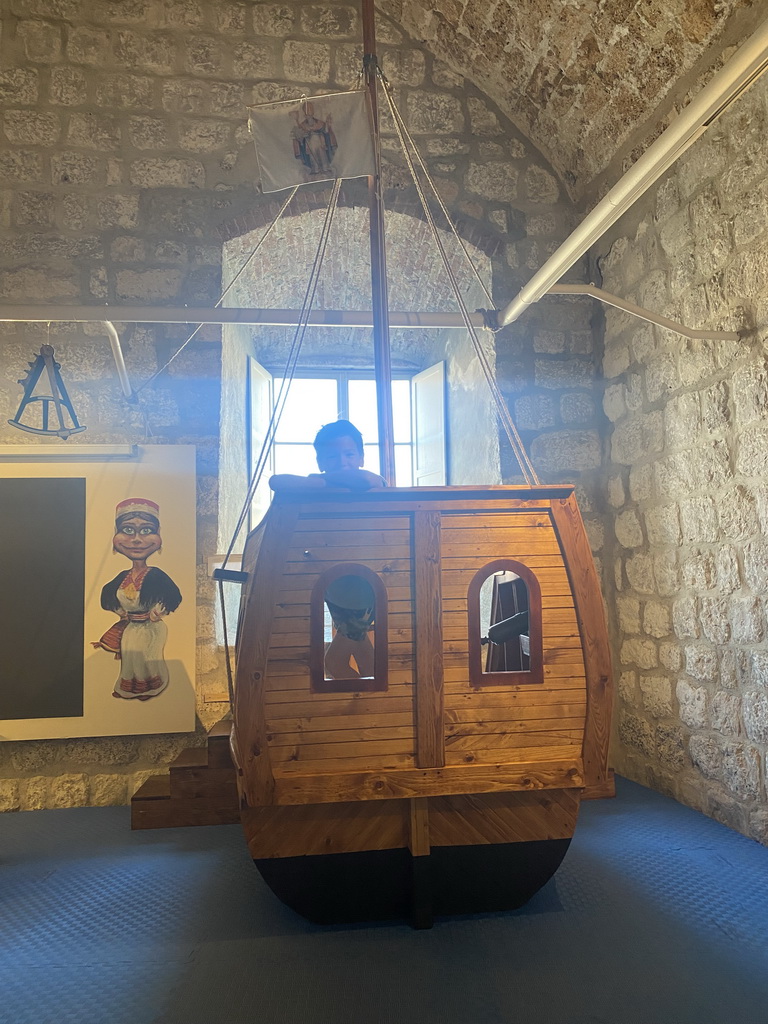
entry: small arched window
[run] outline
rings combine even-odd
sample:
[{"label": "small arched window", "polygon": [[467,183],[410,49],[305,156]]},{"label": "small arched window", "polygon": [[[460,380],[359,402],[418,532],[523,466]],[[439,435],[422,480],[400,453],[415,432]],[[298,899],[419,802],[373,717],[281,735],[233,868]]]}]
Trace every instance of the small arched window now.
[{"label": "small arched window", "polygon": [[477,571],[469,586],[467,601],[470,681],[472,686],[538,684],[543,682],[542,611],[540,586],[533,572],[521,563],[508,559],[501,559],[489,563]]},{"label": "small arched window", "polygon": [[310,678],[312,691],[319,693],[384,691],[388,688],[387,619],[387,590],[378,576],[365,566],[354,563],[340,563],[325,571],[314,586],[311,597],[310,618]]}]

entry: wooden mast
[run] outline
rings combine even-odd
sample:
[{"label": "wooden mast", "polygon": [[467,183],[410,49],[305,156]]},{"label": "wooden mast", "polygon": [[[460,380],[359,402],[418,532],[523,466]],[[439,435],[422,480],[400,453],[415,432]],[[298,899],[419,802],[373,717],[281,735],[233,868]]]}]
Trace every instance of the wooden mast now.
[{"label": "wooden mast", "polygon": [[370,99],[375,161],[375,175],[368,177],[369,204],[374,358],[374,365],[377,394],[379,444],[382,475],[390,485],[395,485],[394,438],[391,385],[391,362],[389,340],[389,315],[383,201],[381,191],[381,162],[378,130],[377,71],[374,0],[362,0],[362,13],[364,65]]}]

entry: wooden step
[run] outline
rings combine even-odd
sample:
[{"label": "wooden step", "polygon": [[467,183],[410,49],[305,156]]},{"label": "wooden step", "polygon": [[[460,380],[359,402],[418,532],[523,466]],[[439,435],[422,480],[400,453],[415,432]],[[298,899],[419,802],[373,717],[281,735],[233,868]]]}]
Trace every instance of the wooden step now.
[{"label": "wooden step", "polygon": [[223,720],[212,729],[206,746],[185,749],[178,755],[170,766],[169,774],[149,778],[134,795],[131,802],[131,828],[140,829],[238,823],[240,819],[235,771],[230,754],[229,737],[232,725],[231,720]]},{"label": "wooden step", "polygon": [[208,765],[212,768],[222,768],[233,767],[230,744],[230,736],[233,725],[232,719],[225,719],[214,725],[208,735]]}]

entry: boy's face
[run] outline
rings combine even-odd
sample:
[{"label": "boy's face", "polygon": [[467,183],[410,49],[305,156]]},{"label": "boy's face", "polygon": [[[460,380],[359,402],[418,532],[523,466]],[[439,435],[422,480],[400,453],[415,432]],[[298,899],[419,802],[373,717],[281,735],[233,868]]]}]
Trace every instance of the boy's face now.
[{"label": "boy's face", "polygon": [[360,469],[363,465],[363,456],[352,438],[347,436],[343,436],[321,444],[316,454],[317,463],[321,472],[334,472],[350,469]]}]

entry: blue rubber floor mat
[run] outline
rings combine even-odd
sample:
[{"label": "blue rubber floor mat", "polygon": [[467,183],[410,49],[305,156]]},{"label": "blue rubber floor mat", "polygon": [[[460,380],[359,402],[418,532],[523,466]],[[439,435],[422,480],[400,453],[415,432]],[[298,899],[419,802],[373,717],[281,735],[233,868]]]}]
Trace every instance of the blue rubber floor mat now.
[{"label": "blue rubber floor mat", "polygon": [[130,832],[128,808],[93,808],[0,815],[0,1023],[5,1024],[435,1024],[768,1024],[768,849],[660,795],[620,779],[617,800],[585,802],[571,848],[555,877],[522,909],[510,913],[439,919],[431,931],[413,931],[405,922],[324,928],[306,922],[276,900],[252,864],[239,826]]}]

